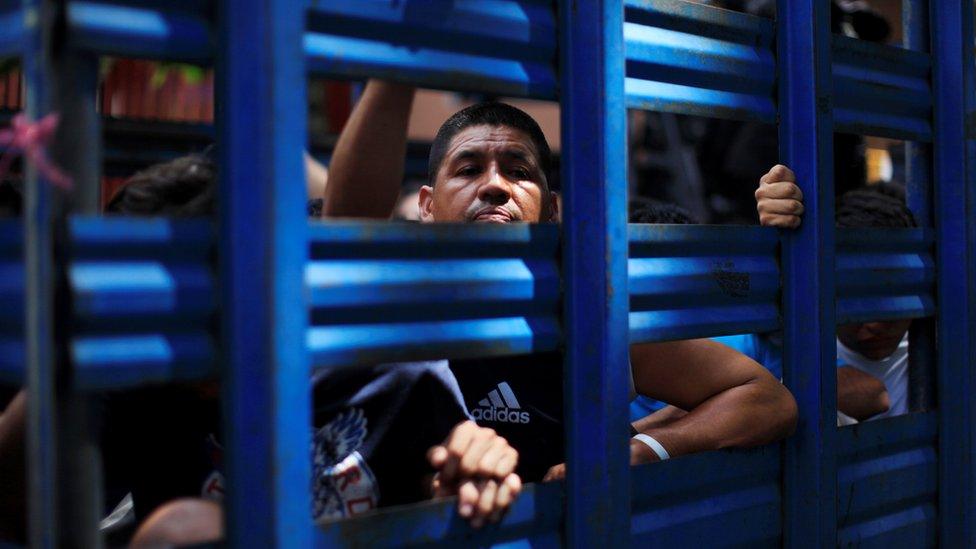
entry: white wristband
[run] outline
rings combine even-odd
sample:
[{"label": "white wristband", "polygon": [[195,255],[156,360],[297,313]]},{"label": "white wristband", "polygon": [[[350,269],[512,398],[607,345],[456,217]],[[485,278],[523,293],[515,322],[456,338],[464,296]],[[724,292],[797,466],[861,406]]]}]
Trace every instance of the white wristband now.
[{"label": "white wristband", "polygon": [[633,436],[632,438],[646,445],[658,456],[661,461],[668,460],[671,456],[661,443],[649,435],[641,433]]}]

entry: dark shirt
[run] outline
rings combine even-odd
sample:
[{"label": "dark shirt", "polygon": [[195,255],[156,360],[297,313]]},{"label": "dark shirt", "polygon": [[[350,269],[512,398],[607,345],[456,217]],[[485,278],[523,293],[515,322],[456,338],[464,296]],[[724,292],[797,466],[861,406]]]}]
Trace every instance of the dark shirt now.
[{"label": "dark shirt", "polygon": [[563,364],[562,353],[551,352],[538,354],[451,361],[451,368],[459,383],[468,409],[479,425],[490,427],[508,440],[519,452],[518,472],[524,482],[539,482],[551,466],[564,461],[563,395],[562,378]]},{"label": "dark shirt", "polygon": [[[313,479],[313,516],[318,520],[351,516],[381,506],[414,502],[429,497],[425,481],[433,471],[425,459],[428,448],[443,441],[457,423],[469,419],[456,383],[445,361],[327,369],[315,374],[312,380],[314,393],[312,447]],[[178,497],[202,497],[220,500],[223,496],[222,449],[218,442],[219,412],[217,400],[204,398],[190,389],[168,387],[114,395],[109,399],[103,440],[108,491],[118,492],[121,485],[132,491],[136,516],[140,520],[160,505]]]}]

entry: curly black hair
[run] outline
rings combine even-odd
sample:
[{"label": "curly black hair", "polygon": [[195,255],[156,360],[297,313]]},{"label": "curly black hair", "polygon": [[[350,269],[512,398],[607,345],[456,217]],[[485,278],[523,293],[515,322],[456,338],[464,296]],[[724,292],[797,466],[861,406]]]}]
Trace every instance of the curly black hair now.
[{"label": "curly black hair", "polygon": [[918,223],[906,204],[904,188],[896,184],[883,182],[863,186],[847,192],[836,201],[836,223],[837,227],[856,228],[904,228],[917,227]]},{"label": "curly black hair", "polygon": [[155,165],[137,173],[115,194],[106,207],[106,212],[133,215],[157,215],[183,217],[213,215],[215,208],[215,200],[217,169],[215,163],[205,155],[189,155]]},{"label": "curly black hair", "polygon": [[674,204],[650,199],[644,199],[639,202],[632,202],[630,205],[629,223],[657,224],[698,224],[699,222],[692,214],[683,208]]}]

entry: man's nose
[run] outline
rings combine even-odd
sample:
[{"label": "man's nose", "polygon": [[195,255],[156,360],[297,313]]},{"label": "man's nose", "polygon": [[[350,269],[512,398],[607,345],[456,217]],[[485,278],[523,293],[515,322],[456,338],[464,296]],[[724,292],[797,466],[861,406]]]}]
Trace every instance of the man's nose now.
[{"label": "man's nose", "polygon": [[494,204],[504,204],[508,202],[512,195],[512,184],[498,169],[492,169],[485,175],[487,176],[479,191],[479,198],[484,202]]}]

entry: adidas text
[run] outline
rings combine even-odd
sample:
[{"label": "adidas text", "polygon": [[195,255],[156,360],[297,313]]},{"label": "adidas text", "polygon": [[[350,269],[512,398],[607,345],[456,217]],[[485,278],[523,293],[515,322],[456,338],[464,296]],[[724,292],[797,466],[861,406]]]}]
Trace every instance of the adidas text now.
[{"label": "adidas text", "polygon": [[520,411],[503,408],[476,408],[471,412],[474,419],[480,421],[493,421],[507,423],[511,423],[526,424],[530,422],[530,414],[526,411]]}]

